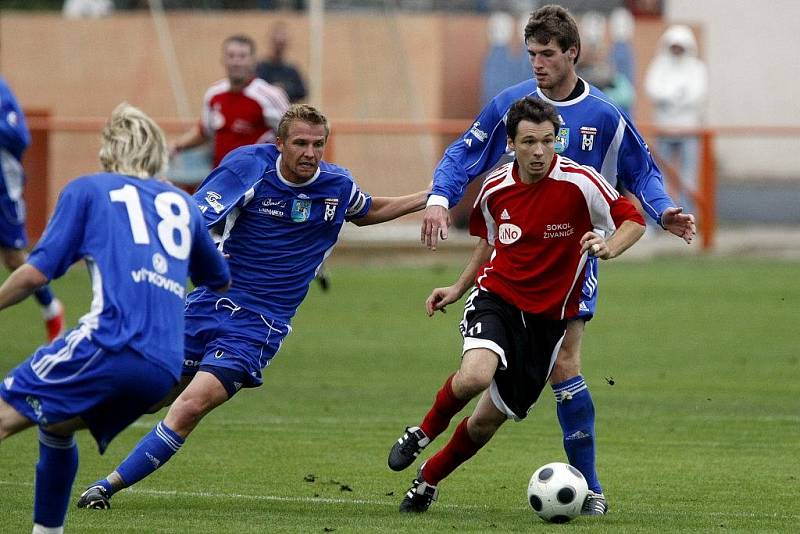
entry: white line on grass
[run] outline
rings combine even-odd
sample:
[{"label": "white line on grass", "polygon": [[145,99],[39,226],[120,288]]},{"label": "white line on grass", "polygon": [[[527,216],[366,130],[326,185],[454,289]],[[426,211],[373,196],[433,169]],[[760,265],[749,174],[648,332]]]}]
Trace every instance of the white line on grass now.
[{"label": "white line on grass", "polygon": [[[315,497],[302,497],[209,492],[199,492],[172,490],[156,490],[132,488],[127,488],[126,492],[144,495],[184,497],[223,499],[243,499],[255,501],[326,504],[349,504],[373,506],[397,506],[397,502],[362,499],[350,499]],[[779,514],[760,512],[727,512],[710,510],[704,512],[694,513],[694,515],[719,518],[754,518],[787,520],[796,521],[800,520],[800,514]],[[618,515],[639,515],[667,517],[680,515],[686,512],[682,510],[671,510],[663,508],[653,509],[645,509],[637,508],[626,511],[617,508]],[[520,506],[504,508],[470,504],[457,504],[437,503],[437,507],[456,509],[480,509],[515,512],[520,510]],[[32,487],[34,483],[28,482],[12,482],[0,480],[0,485]]]}]

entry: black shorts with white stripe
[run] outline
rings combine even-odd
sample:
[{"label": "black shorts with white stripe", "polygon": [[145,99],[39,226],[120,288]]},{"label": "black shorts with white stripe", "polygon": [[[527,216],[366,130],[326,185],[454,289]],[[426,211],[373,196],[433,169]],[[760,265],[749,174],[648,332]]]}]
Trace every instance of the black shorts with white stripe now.
[{"label": "black shorts with white stripe", "polygon": [[486,348],[497,354],[499,362],[490,391],[495,406],[510,417],[519,420],[524,419],[546,385],[566,330],[567,321],[546,319],[520,310],[492,293],[475,288],[467,298],[463,320],[460,326],[464,341],[464,353],[471,349]]}]

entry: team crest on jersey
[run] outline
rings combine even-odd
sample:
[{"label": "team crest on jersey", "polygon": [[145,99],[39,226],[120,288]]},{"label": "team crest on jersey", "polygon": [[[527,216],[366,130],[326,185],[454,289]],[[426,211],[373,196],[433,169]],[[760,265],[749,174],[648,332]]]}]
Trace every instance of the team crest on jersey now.
[{"label": "team crest on jersey", "polygon": [[324,201],[325,206],[324,217],[324,221],[331,221],[334,219],[339,202],[339,198],[326,198]]},{"label": "team crest on jersey", "polygon": [[217,213],[221,213],[225,209],[223,204],[218,201],[223,197],[219,193],[212,191],[207,191],[205,198],[206,203]]},{"label": "team crest on jersey", "polygon": [[555,139],[554,146],[555,152],[560,154],[566,150],[569,144],[569,128],[565,127],[560,127],[557,134]]},{"label": "team crest on jersey", "polygon": [[593,127],[587,127],[585,126],[580,128],[581,140],[581,149],[585,151],[591,151],[593,147],[594,140],[597,133],[597,129]]},{"label": "team crest on jersey", "polygon": [[304,222],[309,219],[310,215],[312,201],[304,195],[300,195],[302,196],[293,200],[291,210],[291,218],[293,222]]}]

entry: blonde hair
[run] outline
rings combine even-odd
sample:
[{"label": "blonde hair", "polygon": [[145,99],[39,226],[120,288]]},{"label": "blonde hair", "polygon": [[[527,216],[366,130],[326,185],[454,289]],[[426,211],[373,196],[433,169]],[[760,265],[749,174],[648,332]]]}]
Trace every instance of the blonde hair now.
[{"label": "blonde hair", "polygon": [[306,104],[294,104],[287,110],[280,120],[277,130],[277,136],[285,140],[288,137],[290,124],[294,121],[300,121],[315,125],[323,125],[325,132],[325,138],[329,135],[329,127],[327,119],[318,109]]},{"label": "blonde hair", "polygon": [[145,178],[153,176],[166,171],[168,160],[168,151],[165,136],[160,127],[146,114],[135,107],[123,102],[114,109],[102,132],[101,147],[99,153],[100,163],[105,171]]}]

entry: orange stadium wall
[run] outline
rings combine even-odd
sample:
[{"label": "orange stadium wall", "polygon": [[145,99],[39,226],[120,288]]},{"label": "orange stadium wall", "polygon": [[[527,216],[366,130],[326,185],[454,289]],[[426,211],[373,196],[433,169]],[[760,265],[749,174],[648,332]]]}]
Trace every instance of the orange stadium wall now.
[{"label": "orange stadium wall", "polygon": [[[479,109],[481,63],[487,50],[485,17],[420,14],[384,15],[332,13],[326,15],[323,44],[323,89],[321,98],[312,97],[332,120],[335,135],[337,120],[388,119],[417,121],[444,118],[469,120]],[[179,108],[170,85],[169,66],[161,49],[153,21],[147,13],[121,14],[98,20],[66,20],[57,15],[4,12],[0,15],[0,68],[24,107],[48,110],[53,117],[104,117],[123,99],[142,108],[154,117],[179,117]],[[308,73],[308,20],[302,14],[255,12],[182,12],[168,15],[167,20],[186,94],[184,102],[192,118],[198,117],[205,89],[222,76],[221,42],[232,33],[247,33],[257,40],[259,56],[266,52],[267,30],[278,18],[288,24],[292,38],[288,59]],[[373,134],[369,135],[343,135],[336,138],[335,161],[350,168],[363,187],[376,194],[396,195],[425,187],[443,149],[454,136],[430,135]],[[47,171],[46,207],[30,205],[31,212],[51,211],[60,190],[71,178],[97,170],[98,133],[54,132],[50,137]],[[647,52],[637,56],[640,75],[664,26],[659,21],[637,21],[636,48]],[[647,117],[647,106],[640,97],[636,113]]]},{"label": "orange stadium wall", "polygon": [[[401,119],[420,120],[450,116],[468,117],[478,110],[479,71],[485,48],[484,21],[481,17],[406,15],[389,16],[330,14],[325,20],[322,108],[336,127],[336,119]],[[48,109],[54,117],[105,117],[119,101],[127,100],[155,117],[177,117],[179,109],[170,86],[168,65],[163,56],[152,19],[145,13],[123,14],[100,20],[65,20],[57,15],[4,12],[0,18],[0,68],[25,108]],[[265,52],[268,28],[277,18],[288,22],[292,37],[289,59],[308,72],[308,22],[304,16],[258,12],[201,12],[169,14],[168,22],[192,118],[199,116],[203,93],[210,84],[225,75],[220,62],[222,40],[233,33],[247,33],[256,39],[261,53]],[[336,161],[349,167],[365,188],[379,194],[396,194],[424,188],[445,142],[437,136],[346,135],[336,141]],[[52,209],[59,190],[71,178],[97,170],[98,135],[94,133],[54,133],[51,137],[47,212]]]}]

